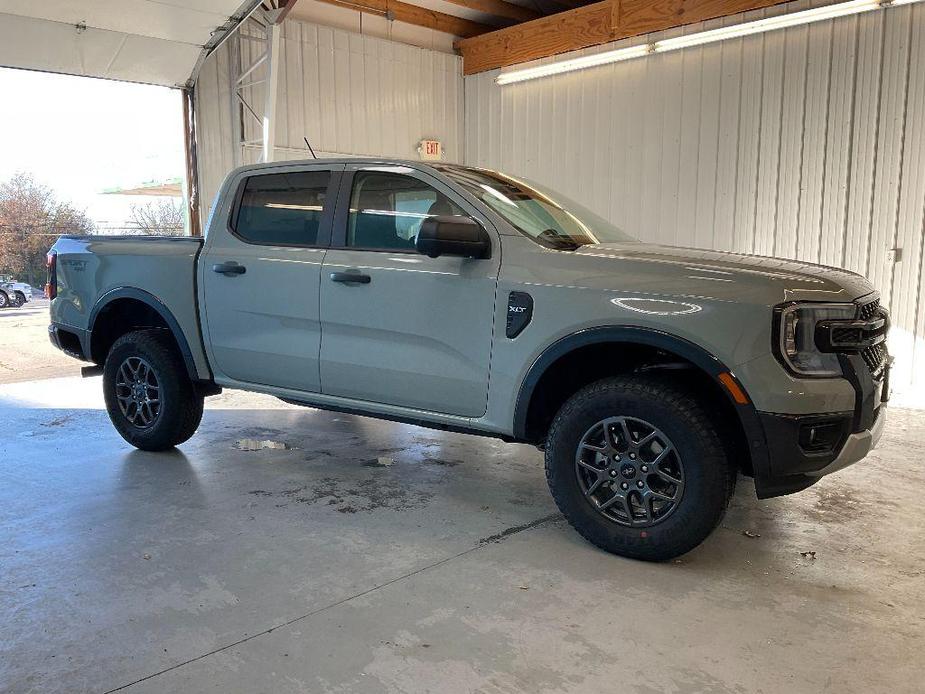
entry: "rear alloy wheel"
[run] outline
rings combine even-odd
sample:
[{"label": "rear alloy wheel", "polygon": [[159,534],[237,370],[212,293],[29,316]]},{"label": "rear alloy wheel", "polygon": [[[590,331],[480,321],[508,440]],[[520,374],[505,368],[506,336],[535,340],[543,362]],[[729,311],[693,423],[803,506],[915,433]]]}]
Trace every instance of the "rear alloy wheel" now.
[{"label": "rear alloy wheel", "polygon": [[185,365],[169,333],[165,330],[138,330],[122,336],[112,346],[105,362],[103,377],[104,396],[111,421],[122,437],[136,448],[151,451],[162,451],[182,443],[191,437],[200,423],[203,412],[203,396],[197,392],[187,373]]},{"label": "rear alloy wheel", "polygon": [[725,449],[705,408],[694,396],[654,376],[629,376],[606,379],[585,387],[564,404],[550,426],[546,449],[546,474],[550,490],[560,510],[573,527],[590,542],[611,553],[644,560],[664,560],[674,558],[698,546],[721,521],[734,486],[736,473],[727,459]]},{"label": "rear alloy wheel", "polygon": [[161,411],[160,386],[156,375],[150,364],[141,357],[131,356],[126,358],[118,368],[115,385],[117,401],[122,415],[134,426],[140,429],[147,429],[155,424]]},{"label": "rear alloy wheel", "polygon": [[0,309],[5,308],[10,305],[10,300],[5,292],[0,291]]}]

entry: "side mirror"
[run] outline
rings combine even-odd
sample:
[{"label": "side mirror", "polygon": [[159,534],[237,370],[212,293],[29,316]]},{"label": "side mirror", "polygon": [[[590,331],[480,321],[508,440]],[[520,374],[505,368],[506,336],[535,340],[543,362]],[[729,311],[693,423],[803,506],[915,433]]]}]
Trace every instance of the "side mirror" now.
[{"label": "side mirror", "polygon": [[424,220],[417,236],[416,248],[419,253],[435,258],[442,255],[459,256],[478,259],[490,258],[491,249],[490,239],[484,228],[476,221],[467,217],[449,216],[431,216]]}]

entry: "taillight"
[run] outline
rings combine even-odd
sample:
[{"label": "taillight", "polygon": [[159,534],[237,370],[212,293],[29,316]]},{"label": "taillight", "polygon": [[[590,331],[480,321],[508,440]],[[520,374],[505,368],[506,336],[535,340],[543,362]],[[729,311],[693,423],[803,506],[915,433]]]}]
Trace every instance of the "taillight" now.
[{"label": "taillight", "polygon": [[57,252],[51,249],[46,256],[46,274],[45,297],[48,299],[54,299],[57,294],[56,260]]}]

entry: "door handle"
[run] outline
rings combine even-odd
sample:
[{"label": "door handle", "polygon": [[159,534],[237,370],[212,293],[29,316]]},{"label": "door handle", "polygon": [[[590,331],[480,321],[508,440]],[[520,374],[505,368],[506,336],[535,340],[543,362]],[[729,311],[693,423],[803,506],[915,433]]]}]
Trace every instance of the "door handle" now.
[{"label": "door handle", "polygon": [[371,277],[358,271],[349,271],[345,272],[332,272],[330,276],[331,280],[335,282],[347,283],[368,284],[371,282]]},{"label": "door handle", "polygon": [[240,275],[246,273],[246,267],[233,262],[225,262],[227,263],[215,264],[212,267],[213,272],[219,273],[228,276]]}]

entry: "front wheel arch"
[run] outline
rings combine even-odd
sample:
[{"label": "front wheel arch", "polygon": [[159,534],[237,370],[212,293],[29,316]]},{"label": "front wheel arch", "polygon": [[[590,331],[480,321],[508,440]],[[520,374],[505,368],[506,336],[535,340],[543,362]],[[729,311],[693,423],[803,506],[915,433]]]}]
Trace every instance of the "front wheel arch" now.
[{"label": "front wheel arch", "polygon": [[[699,388],[725,413],[732,424],[729,434],[735,438],[734,447],[740,461],[740,471],[750,476],[769,474],[769,463],[763,429],[755,407],[750,398],[746,404],[739,404],[717,378],[720,374],[732,372],[722,361],[695,343],[663,331],[635,326],[605,326],[582,330],[560,339],[546,348],[529,368],[521,383],[514,412],[513,432],[515,439],[536,444],[544,442],[553,417],[565,401],[584,386],[606,376],[614,376],[636,371],[675,370],[681,377]],[[597,363],[603,364],[600,371],[582,371]],[[622,360],[611,359],[614,350],[620,350]],[[565,377],[557,383],[557,375],[565,373]],[[571,365],[579,365],[578,371],[570,370]]]}]

